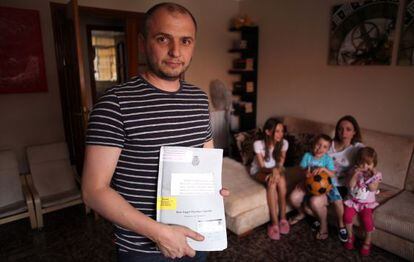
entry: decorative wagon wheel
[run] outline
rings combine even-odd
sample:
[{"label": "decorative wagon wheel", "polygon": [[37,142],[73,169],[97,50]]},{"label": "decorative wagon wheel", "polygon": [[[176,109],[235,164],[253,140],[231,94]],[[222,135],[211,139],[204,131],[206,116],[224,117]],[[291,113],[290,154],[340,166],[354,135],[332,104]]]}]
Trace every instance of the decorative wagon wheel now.
[{"label": "decorative wagon wheel", "polygon": [[379,29],[374,23],[370,22],[363,22],[352,30],[351,35],[351,42],[355,49],[355,54],[357,55],[367,53],[371,51],[372,49],[376,48],[381,37]]}]

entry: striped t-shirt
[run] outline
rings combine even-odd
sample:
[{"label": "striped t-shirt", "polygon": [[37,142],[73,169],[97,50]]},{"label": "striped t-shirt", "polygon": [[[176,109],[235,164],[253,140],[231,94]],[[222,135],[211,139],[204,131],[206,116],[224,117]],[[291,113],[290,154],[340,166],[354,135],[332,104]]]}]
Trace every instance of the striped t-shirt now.
[{"label": "striped t-shirt", "polygon": [[[156,195],[160,147],[164,145],[202,147],[204,143],[212,139],[212,134],[209,116],[208,96],[197,87],[182,82],[178,92],[166,92],[156,88],[139,76],[124,84],[108,89],[95,105],[90,117],[86,140],[86,144],[118,147],[122,149],[111,183],[112,187],[133,206],[151,218],[156,219]],[[155,244],[147,238],[115,224],[115,241],[121,251],[153,253],[158,253]]]}]

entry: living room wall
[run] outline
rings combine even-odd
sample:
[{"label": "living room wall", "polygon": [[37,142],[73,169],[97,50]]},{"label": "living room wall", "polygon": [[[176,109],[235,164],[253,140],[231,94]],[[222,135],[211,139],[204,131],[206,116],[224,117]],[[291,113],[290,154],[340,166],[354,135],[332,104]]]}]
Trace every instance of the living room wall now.
[{"label": "living room wall", "polygon": [[[41,93],[5,94],[0,94],[0,149],[12,149],[18,157],[20,172],[27,172],[28,170],[25,158],[25,148],[29,145],[41,144],[65,140],[63,125],[57,74],[51,15],[48,0],[27,1],[23,0],[2,0],[0,5],[19,8],[39,10],[41,26],[48,87],[48,92]],[[228,33],[229,19],[237,13],[239,4],[235,1],[226,1],[214,0],[210,1],[196,0],[186,0],[181,1],[174,1],[187,7],[196,16],[198,23],[197,44],[192,64],[185,77],[188,81],[201,87],[207,92],[210,81],[217,78],[230,84],[232,78],[226,73],[230,65],[231,57],[226,51],[230,45],[232,36]],[[144,12],[153,5],[163,1],[137,0],[80,0],[78,5],[85,6],[140,12]],[[66,0],[59,0],[54,2],[66,3]],[[214,20],[210,15],[214,13]]]},{"label": "living room wall", "polygon": [[[414,109],[413,105],[414,93],[414,67],[395,66],[395,51],[392,66],[333,66],[327,65],[328,55],[330,12],[333,5],[348,2],[335,0],[323,0],[305,1],[297,0],[285,1],[263,0],[259,1],[247,0],[241,2],[240,8],[241,12],[249,14],[260,27],[259,39],[258,112],[258,124],[262,125],[268,116],[277,115],[289,115],[334,124],[341,115],[350,114],[355,116],[362,127],[397,134],[414,136]],[[396,40],[398,45],[399,29],[397,29]],[[402,8],[403,0],[400,3],[400,15]]]},{"label": "living room wall", "polygon": [[[189,8],[198,20],[199,27],[197,45],[192,65],[186,76],[188,81],[201,87],[207,92],[210,80],[219,78],[229,85],[235,78],[227,74],[233,56],[227,53],[235,34],[228,33],[229,21],[237,12],[249,14],[260,28],[258,99],[258,124],[262,125],[266,118],[272,115],[289,115],[332,123],[345,114],[354,114],[363,127],[397,134],[414,135],[414,112],[411,101],[414,97],[414,67],[395,66],[395,60],[391,66],[327,66],[330,9],[332,5],[345,2],[336,0],[292,1],[259,0],[225,1],[182,0],[177,2]],[[48,86],[48,93],[0,94],[0,149],[12,149],[18,157],[21,172],[27,172],[24,151],[26,146],[64,140],[64,134],[60,102],[49,1],[45,0],[28,1],[20,0],[2,0],[1,5],[6,6],[39,10],[40,16]],[[159,1],[139,0],[80,0],[79,4],[85,6],[143,12]],[[57,1],[65,4],[65,0]]]}]

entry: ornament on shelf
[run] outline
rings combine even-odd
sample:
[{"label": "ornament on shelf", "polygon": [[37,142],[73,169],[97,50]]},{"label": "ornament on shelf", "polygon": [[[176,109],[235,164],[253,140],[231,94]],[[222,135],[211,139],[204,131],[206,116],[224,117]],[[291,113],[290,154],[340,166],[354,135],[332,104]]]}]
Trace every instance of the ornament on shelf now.
[{"label": "ornament on shelf", "polygon": [[238,29],[242,27],[249,27],[254,26],[254,24],[252,20],[247,14],[243,14],[236,17],[232,20],[232,27]]}]

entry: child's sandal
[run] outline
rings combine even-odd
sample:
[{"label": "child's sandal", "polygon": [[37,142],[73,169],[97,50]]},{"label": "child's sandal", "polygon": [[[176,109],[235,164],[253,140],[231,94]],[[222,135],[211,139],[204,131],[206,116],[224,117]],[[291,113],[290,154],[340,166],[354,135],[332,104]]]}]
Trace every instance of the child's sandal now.
[{"label": "child's sandal", "polygon": [[369,256],[371,252],[371,247],[372,247],[371,243],[367,244],[368,243],[364,243],[361,248],[360,250],[360,254],[363,256]]},{"label": "child's sandal", "polygon": [[283,220],[280,220],[279,224],[279,228],[280,234],[288,234],[290,230],[289,222],[285,219],[281,219]]},{"label": "child's sandal", "polygon": [[279,240],[280,238],[280,234],[278,225],[270,225],[272,224],[268,225],[267,233],[269,238],[271,238],[273,240]]},{"label": "child's sandal", "polygon": [[319,240],[326,240],[329,236],[328,232],[321,233],[319,230],[316,235],[316,239]]},{"label": "child's sandal", "polygon": [[317,220],[315,220],[311,225],[311,230],[314,232],[319,231],[321,223],[320,225],[320,222]]},{"label": "child's sandal", "polygon": [[354,245],[355,238],[353,234],[352,236],[348,238],[347,243],[346,241],[344,245],[345,249],[349,250],[353,250],[355,248]]},{"label": "child's sandal", "polygon": [[296,224],[305,218],[306,215],[302,214],[297,214],[297,215],[289,219],[289,223],[291,226]]}]

